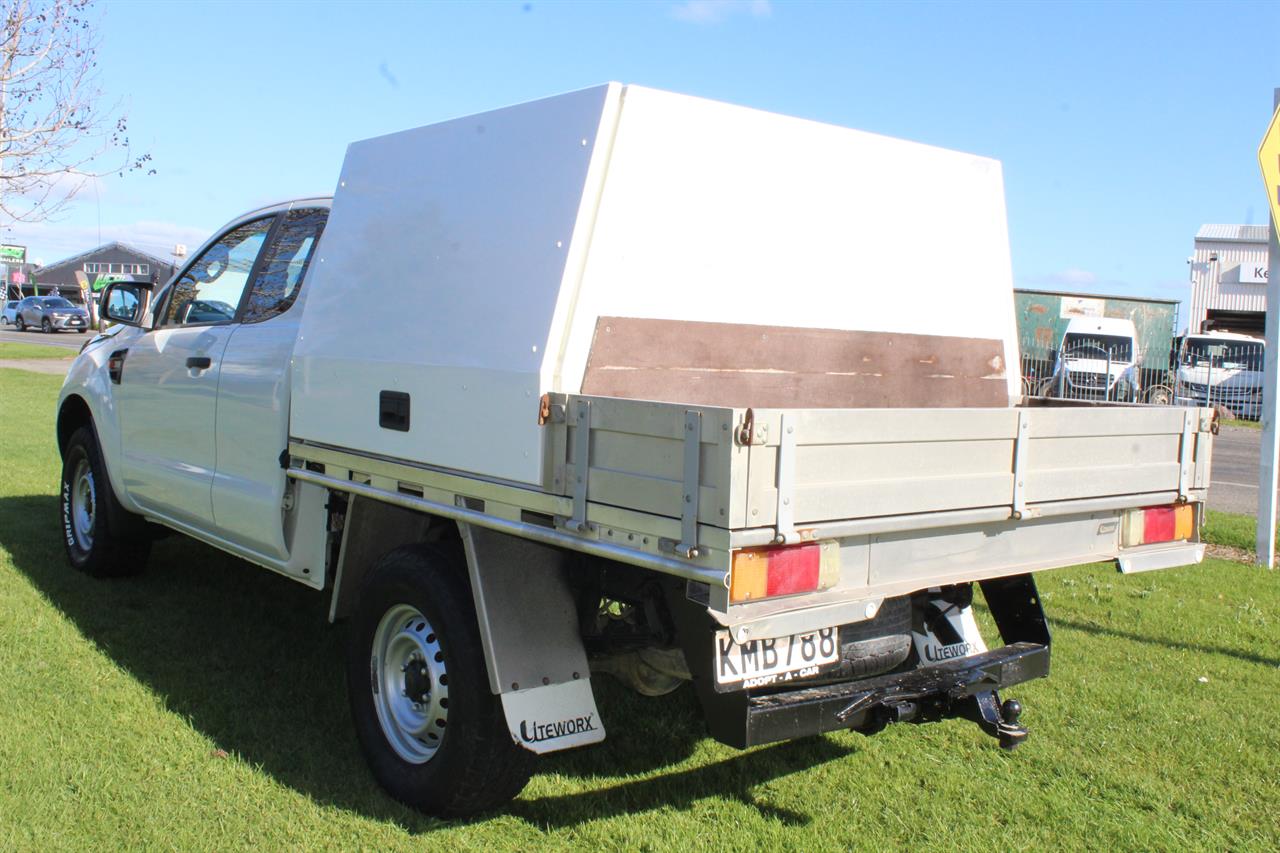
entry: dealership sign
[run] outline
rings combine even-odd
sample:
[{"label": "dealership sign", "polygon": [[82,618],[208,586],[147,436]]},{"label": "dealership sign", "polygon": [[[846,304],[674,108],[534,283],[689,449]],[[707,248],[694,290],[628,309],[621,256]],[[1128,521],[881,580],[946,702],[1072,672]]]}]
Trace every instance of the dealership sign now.
[{"label": "dealership sign", "polygon": [[1239,266],[1238,273],[1238,281],[1242,283],[1259,284],[1266,284],[1268,281],[1268,268],[1265,261],[1258,263],[1243,263]]},{"label": "dealership sign", "polygon": [[26,247],[13,245],[0,245],[0,263],[11,264],[23,264],[26,260]]}]

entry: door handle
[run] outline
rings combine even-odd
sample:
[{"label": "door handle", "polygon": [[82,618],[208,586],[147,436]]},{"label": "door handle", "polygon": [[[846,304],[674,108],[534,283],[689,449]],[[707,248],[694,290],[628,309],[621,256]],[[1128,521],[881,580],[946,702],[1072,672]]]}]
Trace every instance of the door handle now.
[{"label": "door handle", "polygon": [[196,357],[188,357],[186,360],[186,367],[201,370],[211,367],[211,358],[206,356],[198,356]]}]

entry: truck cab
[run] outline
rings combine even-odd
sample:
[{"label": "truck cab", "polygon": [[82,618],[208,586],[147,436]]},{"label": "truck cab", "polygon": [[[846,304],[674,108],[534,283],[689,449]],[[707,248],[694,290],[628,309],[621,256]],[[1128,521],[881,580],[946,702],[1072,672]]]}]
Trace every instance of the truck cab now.
[{"label": "truck cab", "polygon": [[1116,318],[1077,317],[1070,320],[1058,348],[1054,372],[1045,392],[1050,396],[1074,399],[1136,401],[1142,390],[1139,370],[1140,356],[1136,329],[1132,320]]}]

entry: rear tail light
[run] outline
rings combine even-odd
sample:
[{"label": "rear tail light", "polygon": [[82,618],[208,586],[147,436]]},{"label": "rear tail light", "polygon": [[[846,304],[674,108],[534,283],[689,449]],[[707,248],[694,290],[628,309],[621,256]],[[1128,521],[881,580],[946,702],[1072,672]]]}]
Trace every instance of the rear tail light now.
[{"label": "rear tail light", "polygon": [[1194,508],[1189,504],[1171,506],[1151,507],[1126,511],[1123,517],[1121,547],[1129,547],[1164,542],[1188,540],[1194,536]]},{"label": "rear tail light", "polygon": [[735,603],[833,588],[839,579],[839,544],[833,540],[818,543],[739,550],[733,553],[730,590],[730,601]]}]

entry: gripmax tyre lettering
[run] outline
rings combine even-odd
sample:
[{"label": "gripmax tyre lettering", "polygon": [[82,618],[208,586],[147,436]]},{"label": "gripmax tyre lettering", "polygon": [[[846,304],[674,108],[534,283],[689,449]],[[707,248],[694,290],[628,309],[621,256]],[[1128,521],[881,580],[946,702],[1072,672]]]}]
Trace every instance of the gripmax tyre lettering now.
[{"label": "gripmax tyre lettering", "polygon": [[422,811],[444,817],[460,817],[497,807],[515,797],[529,780],[535,756],[515,743],[508,728],[500,698],[491,692],[464,558],[458,546],[424,545],[398,548],[381,557],[365,581],[349,634],[346,673],[349,698],[358,741],[376,780],[396,799]]},{"label": "gripmax tyre lettering", "polygon": [[125,576],[138,573],[144,568],[151,549],[151,539],[142,520],[119,506],[106,473],[93,427],[84,426],[74,432],[64,450],[59,503],[62,539],[67,557],[73,568],[95,577]]}]

